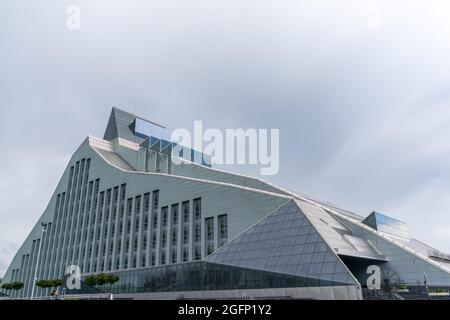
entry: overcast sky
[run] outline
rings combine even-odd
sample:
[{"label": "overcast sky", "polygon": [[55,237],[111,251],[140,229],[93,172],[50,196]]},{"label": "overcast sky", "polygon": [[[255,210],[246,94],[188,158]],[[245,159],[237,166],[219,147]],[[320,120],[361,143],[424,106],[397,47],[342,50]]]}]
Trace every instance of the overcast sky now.
[{"label": "overcast sky", "polygon": [[[408,222],[411,235],[444,251],[450,252],[450,7],[449,1],[408,1],[238,0],[161,0],[155,1],[71,0],[3,0],[0,4],[0,135],[0,276],[4,274],[13,256],[45,208],[72,154],[88,134],[102,137],[112,105],[117,106],[172,128],[192,127],[194,120],[201,120],[209,128],[280,128],[280,173],[266,179],[297,192],[326,200],[364,215],[376,210]],[[73,4],[81,9],[81,29],[70,30],[67,26],[67,8]],[[257,175],[258,168],[226,167],[232,171]]]}]

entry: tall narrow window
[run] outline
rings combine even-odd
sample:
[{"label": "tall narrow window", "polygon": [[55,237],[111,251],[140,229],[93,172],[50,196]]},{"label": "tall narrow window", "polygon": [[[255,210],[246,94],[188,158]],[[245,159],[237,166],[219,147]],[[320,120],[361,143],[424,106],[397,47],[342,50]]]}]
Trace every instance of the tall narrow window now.
[{"label": "tall narrow window", "polygon": [[188,261],[189,259],[189,231],[190,209],[190,201],[186,201],[182,203],[182,234],[183,232],[182,239],[182,243],[183,261]]},{"label": "tall narrow window", "polygon": [[166,206],[161,208],[161,223],[160,238],[161,236],[160,243],[160,247],[161,257],[160,264],[165,264],[166,262],[167,241],[168,227],[168,207]]},{"label": "tall narrow window", "polygon": [[121,200],[122,202],[125,201],[126,195],[126,184],[122,184],[121,187]]},{"label": "tall narrow window", "polygon": [[201,258],[201,198],[198,198],[193,200],[194,219],[193,222],[193,244],[194,260],[200,260]]},{"label": "tall narrow window", "polygon": [[205,219],[205,232],[206,230],[205,239],[205,255],[209,255],[210,254],[214,251],[214,217],[210,217]]},{"label": "tall narrow window", "polygon": [[137,196],[135,199],[135,211],[134,218],[135,234],[138,234],[140,229],[140,221],[141,203],[141,196]]},{"label": "tall narrow window", "polygon": [[159,190],[155,190],[152,194],[152,202],[151,223],[151,258],[150,263],[152,266],[156,265],[157,253],[156,255],[157,249],[157,241],[158,223],[158,219],[159,197]]},{"label": "tall narrow window", "polygon": [[106,198],[105,215],[105,223],[107,224],[109,222],[110,214],[110,210],[111,198],[112,190],[110,189],[108,189],[106,194]]},{"label": "tall narrow window", "polygon": [[154,191],[153,192],[152,205],[153,209],[158,209],[159,205],[159,190],[156,190]]},{"label": "tall narrow window", "polygon": [[149,212],[150,208],[150,193],[146,193],[145,195],[144,193],[144,212],[147,213]]},{"label": "tall narrow window", "polygon": [[220,247],[227,243],[228,239],[228,234],[227,219],[227,215],[226,214],[218,216],[218,234],[219,232],[218,243],[219,247]]},{"label": "tall narrow window", "polygon": [[171,248],[170,246],[171,262],[176,264],[177,260],[178,240],[178,210],[179,204],[175,204],[171,206]]}]

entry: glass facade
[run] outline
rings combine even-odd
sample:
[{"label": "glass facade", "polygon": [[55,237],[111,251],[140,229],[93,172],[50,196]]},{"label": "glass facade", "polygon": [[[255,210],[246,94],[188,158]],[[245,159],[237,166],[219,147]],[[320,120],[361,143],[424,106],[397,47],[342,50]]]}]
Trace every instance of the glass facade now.
[{"label": "glass facade", "polygon": [[347,285],[342,283],[321,279],[304,277],[239,267],[216,264],[202,261],[197,261],[142,269],[118,272],[119,277],[119,281],[111,287],[107,287],[108,292],[112,292],[113,294],[126,293],[159,292],[189,291],[210,290],[227,290],[246,289],[312,287],[340,285]]},{"label": "glass facade", "polygon": [[373,212],[362,222],[365,224],[376,230],[389,234],[400,237],[408,239],[409,237],[407,224],[406,223],[377,212]]},{"label": "glass facade", "polygon": [[336,255],[328,246],[313,226],[295,203],[292,202],[280,208],[234,239],[205,258],[208,262],[237,266],[254,269],[310,277],[342,283],[353,284],[357,283]]},{"label": "glass facade", "polygon": [[170,132],[166,129],[158,125],[152,123],[148,121],[142,119],[136,118],[135,122],[134,123],[134,133],[138,136],[142,138],[153,137],[161,139],[170,140]]}]

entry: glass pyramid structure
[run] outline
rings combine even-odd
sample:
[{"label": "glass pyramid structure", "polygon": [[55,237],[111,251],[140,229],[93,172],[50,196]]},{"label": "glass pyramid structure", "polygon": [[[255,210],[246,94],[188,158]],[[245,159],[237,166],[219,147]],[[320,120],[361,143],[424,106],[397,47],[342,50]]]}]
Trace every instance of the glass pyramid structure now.
[{"label": "glass pyramid structure", "polygon": [[241,267],[318,279],[324,282],[331,282],[335,285],[355,285],[357,282],[341,261],[321,236],[295,202],[292,200],[260,221],[223,247],[204,259],[209,262]]}]

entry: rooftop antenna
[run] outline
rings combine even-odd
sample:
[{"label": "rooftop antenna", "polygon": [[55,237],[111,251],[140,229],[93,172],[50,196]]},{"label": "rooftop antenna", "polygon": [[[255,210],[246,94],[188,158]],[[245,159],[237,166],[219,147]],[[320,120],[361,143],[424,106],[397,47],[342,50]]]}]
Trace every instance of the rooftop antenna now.
[{"label": "rooftop antenna", "polygon": [[133,111],[134,115],[136,115],[136,107],[137,105],[136,98],[134,98],[134,113]]}]

